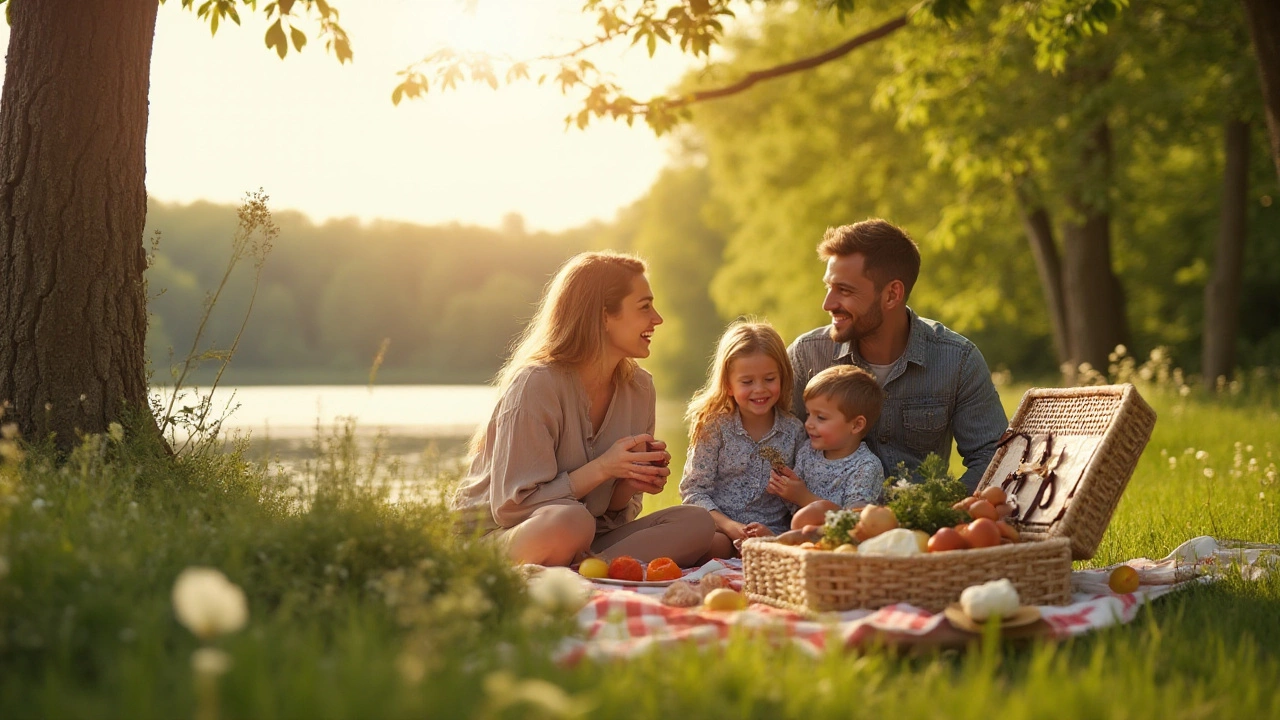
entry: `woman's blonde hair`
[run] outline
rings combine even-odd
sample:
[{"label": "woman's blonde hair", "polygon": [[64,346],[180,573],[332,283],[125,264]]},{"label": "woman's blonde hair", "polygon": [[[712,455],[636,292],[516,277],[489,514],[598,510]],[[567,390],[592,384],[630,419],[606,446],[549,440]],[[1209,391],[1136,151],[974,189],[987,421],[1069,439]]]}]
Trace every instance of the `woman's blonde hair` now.
[{"label": "woman's blonde hair", "polygon": [[775,361],[779,369],[780,396],[774,408],[790,413],[793,396],[794,374],[782,338],[772,326],[764,321],[747,318],[731,323],[720,338],[716,352],[710,364],[707,383],[693,395],[686,411],[685,418],[689,425],[691,442],[696,443],[713,420],[736,411],[737,405],[730,390],[730,366],[737,359],[756,354],[763,354]]},{"label": "woman's blonde hair", "polygon": [[[605,347],[604,314],[614,315],[620,312],[622,301],[631,293],[634,279],[646,273],[646,264],[639,258],[628,254],[604,251],[579,253],[565,262],[546,286],[534,316],[515,341],[511,356],[496,375],[495,382],[500,396],[507,390],[518,373],[528,366],[558,363],[575,366],[602,361]],[[630,380],[636,368],[634,359],[626,358],[615,369],[614,382],[620,384]],[[473,455],[482,449],[487,428],[483,424],[472,438],[471,447]]]}]

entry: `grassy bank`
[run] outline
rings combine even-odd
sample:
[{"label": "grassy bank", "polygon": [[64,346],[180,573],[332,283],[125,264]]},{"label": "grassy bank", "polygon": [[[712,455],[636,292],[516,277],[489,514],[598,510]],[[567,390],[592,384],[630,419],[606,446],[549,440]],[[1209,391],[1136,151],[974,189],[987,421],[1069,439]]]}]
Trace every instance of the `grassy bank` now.
[{"label": "grassy bank", "polygon": [[[212,566],[224,571],[248,596],[249,618],[246,628],[210,642],[233,660],[217,689],[223,718],[596,717],[893,717],[1109,718],[1280,717],[1280,571],[1256,583],[1234,577],[1157,600],[1131,624],[1069,642],[901,657],[885,652],[812,658],[744,636],[722,651],[667,650],[635,661],[556,667],[548,658],[572,623],[531,607],[516,574],[486,548],[451,535],[446,511],[431,503],[388,505],[382,481],[398,472],[359,452],[349,433],[320,439],[297,484],[271,475],[236,454],[196,453],[173,460],[155,456],[125,433],[125,439],[91,438],[67,463],[55,464],[38,448],[0,464],[0,552],[8,573],[0,579],[0,717],[195,717],[202,708],[189,660],[201,643],[175,619],[169,598],[174,579],[186,566]],[[1250,392],[1213,400],[1148,390],[1160,420],[1093,564],[1160,555],[1199,534],[1280,543],[1275,396]],[[1016,388],[1004,396],[1010,410],[1022,393]]]}]

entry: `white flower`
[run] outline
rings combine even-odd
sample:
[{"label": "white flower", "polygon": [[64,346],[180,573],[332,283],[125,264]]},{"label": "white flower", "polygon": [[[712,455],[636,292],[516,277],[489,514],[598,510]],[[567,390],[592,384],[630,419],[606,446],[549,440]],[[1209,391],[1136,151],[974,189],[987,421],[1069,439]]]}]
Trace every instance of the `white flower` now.
[{"label": "white flower", "polygon": [[124,438],[124,430],[121,424],[117,422],[110,422],[107,431],[110,438],[117,442],[122,442]]},{"label": "white flower", "polygon": [[218,635],[238,631],[246,624],[248,615],[247,600],[242,589],[230,581],[218,570],[205,567],[191,567],[182,571],[175,582],[172,593],[172,601],[177,619],[200,639],[209,639]]},{"label": "white flower", "polygon": [[576,612],[585,605],[592,591],[592,585],[575,572],[564,567],[551,567],[531,578],[528,583],[528,594],[535,605],[549,612]]},{"label": "white flower", "polygon": [[48,504],[43,498],[38,497],[33,500],[31,505],[33,509],[39,511],[44,509]]},{"label": "white flower", "polygon": [[1215,474],[1213,468],[1207,467],[1203,469],[1204,477],[1209,478],[1213,478]]},{"label": "white flower", "polygon": [[193,669],[197,674],[217,676],[224,674],[230,669],[231,659],[228,653],[216,648],[202,647],[193,652],[191,659]]},{"label": "white flower", "polygon": [[1208,456],[1208,452],[1200,450],[1195,453],[1195,459],[1200,460],[1205,460]]}]

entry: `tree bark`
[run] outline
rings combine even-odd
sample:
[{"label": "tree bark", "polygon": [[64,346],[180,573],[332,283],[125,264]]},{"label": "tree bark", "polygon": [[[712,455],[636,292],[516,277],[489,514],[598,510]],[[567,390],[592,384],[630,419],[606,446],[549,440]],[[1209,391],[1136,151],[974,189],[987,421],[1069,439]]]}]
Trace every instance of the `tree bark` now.
[{"label": "tree bark", "polygon": [[1059,365],[1069,364],[1070,356],[1069,326],[1065,310],[1062,285],[1062,266],[1049,214],[1042,204],[1034,200],[1020,181],[1015,187],[1019,210],[1032,252],[1043,291],[1051,325],[1056,357]]},{"label": "tree bark", "polygon": [[1247,224],[1248,181],[1249,175],[1249,122],[1231,118],[1225,123],[1224,132],[1225,161],[1220,225],[1212,274],[1204,294],[1205,316],[1202,355],[1202,373],[1206,383],[1212,383],[1221,377],[1229,378],[1235,366],[1236,339],[1239,326],[1240,285]]},{"label": "tree bark", "polygon": [[154,0],[29,0],[10,3],[11,35],[0,109],[0,355],[0,399],[12,403],[4,419],[16,421],[27,439],[41,439],[53,432],[56,444],[64,449],[76,444],[79,432],[100,432],[128,411],[148,408],[144,350],[147,320],[143,274],[147,264],[142,239],[146,210],[145,161],[150,63],[158,3]]},{"label": "tree bark", "polygon": [[1074,365],[1087,363],[1104,373],[1109,365],[1108,357],[1118,345],[1125,343],[1128,332],[1125,301],[1120,283],[1113,271],[1109,209],[1106,200],[1090,196],[1083,183],[1093,181],[1099,189],[1110,187],[1112,150],[1108,122],[1102,119],[1095,127],[1082,153],[1078,185],[1069,193],[1068,200],[1074,215],[1064,225],[1064,291],[1071,360]]},{"label": "tree bark", "polygon": [[1280,175],[1280,3],[1275,0],[1243,0],[1262,86],[1266,123],[1270,142],[1271,154],[1279,179]]}]

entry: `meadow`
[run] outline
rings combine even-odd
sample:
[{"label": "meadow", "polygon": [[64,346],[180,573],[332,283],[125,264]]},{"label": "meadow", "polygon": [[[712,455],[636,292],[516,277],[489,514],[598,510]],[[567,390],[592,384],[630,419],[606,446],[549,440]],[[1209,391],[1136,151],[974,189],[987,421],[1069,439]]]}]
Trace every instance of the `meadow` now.
[{"label": "meadow", "polygon": [[[1280,717],[1280,572],[1251,582],[1234,575],[1157,599],[1133,623],[1069,641],[1011,645],[988,640],[965,651],[830,653],[817,659],[743,635],[721,649],[677,648],[626,661],[559,666],[550,659],[574,622],[532,604],[517,573],[484,546],[452,535],[447,511],[431,501],[388,503],[386,478],[408,472],[358,448],[349,426],[314,438],[314,457],[293,478],[270,473],[235,450],[225,454],[208,443],[170,459],[127,427],[85,440],[72,456],[54,462],[52,450],[5,438],[0,452],[0,718],[147,718],[672,717],[1127,718]],[[1280,544],[1279,464],[1280,393],[1270,379],[1205,393],[1165,382],[1140,386],[1160,419],[1092,565],[1164,555],[1185,540],[1202,534]],[[248,624],[237,632],[199,640],[175,618],[170,595],[176,576],[191,565],[218,568],[247,595]],[[193,674],[192,655],[202,647],[222,650],[231,663],[220,677]],[[678,408],[666,408],[661,430],[680,450]],[[446,485],[454,476],[445,472],[413,481]],[[1022,389],[1008,386],[1001,393],[1011,411]],[[650,506],[673,502],[673,486]]]}]

